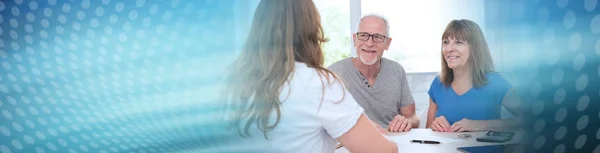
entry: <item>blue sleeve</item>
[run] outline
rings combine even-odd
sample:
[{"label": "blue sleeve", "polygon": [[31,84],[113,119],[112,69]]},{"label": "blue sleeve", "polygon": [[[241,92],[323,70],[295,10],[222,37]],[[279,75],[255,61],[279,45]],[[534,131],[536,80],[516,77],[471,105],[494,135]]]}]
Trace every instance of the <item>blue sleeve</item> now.
[{"label": "blue sleeve", "polygon": [[439,80],[439,76],[436,76],[434,80],[432,82],[428,91],[428,94],[431,99],[434,103],[436,103],[436,99],[435,92],[437,90],[439,90],[439,86],[441,83],[440,78]]},{"label": "blue sleeve", "polygon": [[511,84],[504,78],[499,74],[497,73],[490,73],[488,76],[488,83],[493,85],[495,91],[495,95],[500,101],[501,102],[508,91],[512,88],[513,88]]}]

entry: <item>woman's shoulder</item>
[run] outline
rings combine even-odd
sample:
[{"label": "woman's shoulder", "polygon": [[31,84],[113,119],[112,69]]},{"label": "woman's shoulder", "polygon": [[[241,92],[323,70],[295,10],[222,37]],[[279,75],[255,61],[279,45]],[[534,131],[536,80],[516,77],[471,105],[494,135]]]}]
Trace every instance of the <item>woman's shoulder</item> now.
[{"label": "woman's shoulder", "polygon": [[434,79],[432,80],[432,84],[442,84],[441,79],[441,78],[440,74],[436,74],[438,75],[435,75]]},{"label": "woman's shoulder", "polygon": [[507,81],[503,75],[498,72],[488,72],[486,75],[486,76],[488,80],[488,85],[496,86],[500,86],[509,88],[512,87],[512,86],[509,81]]},{"label": "woman's shoulder", "polygon": [[431,82],[430,88],[432,89],[443,88],[444,86],[444,85],[441,80],[441,77],[438,73],[438,76],[437,74]]},{"label": "woman's shoulder", "polygon": [[322,69],[310,67],[306,64],[301,62],[296,62],[296,64],[292,78],[293,79],[298,79],[295,81],[299,81],[300,84],[311,87],[320,89],[324,86],[321,85],[326,85],[334,83],[339,83],[340,79],[339,81],[337,74],[336,76],[332,71],[327,71],[326,69]]},{"label": "woman's shoulder", "polygon": [[382,58],[381,59],[382,65],[386,65],[385,66],[381,66],[387,70],[385,71],[390,71],[390,70],[394,72],[395,73],[399,73],[395,75],[406,75],[406,71],[405,69],[400,63],[390,59],[384,57]]},{"label": "woman's shoulder", "polygon": [[498,72],[488,72],[486,75],[487,78],[489,82],[506,82],[506,79]]}]

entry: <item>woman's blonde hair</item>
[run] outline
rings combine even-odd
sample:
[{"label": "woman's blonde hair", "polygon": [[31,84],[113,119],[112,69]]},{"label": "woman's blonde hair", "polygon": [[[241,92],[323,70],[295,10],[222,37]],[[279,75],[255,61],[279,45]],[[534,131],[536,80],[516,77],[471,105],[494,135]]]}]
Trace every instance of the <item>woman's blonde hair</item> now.
[{"label": "woman's blonde hair", "polygon": [[[466,19],[460,20],[454,20],[449,23],[446,28],[442,36],[442,40],[447,39],[452,37],[458,40],[466,41],[469,46],[470,51],[469,54],[469,58],[467,63],[470,67],[471,71],[473,86],[477,88],[487,84],[486,73],[494,71],[493,61],[486,41],[482,31],[478,25],[474,22]],[[448,65],[443,54],[443,48],[442,51],[441,61],[442,65],[442,71],[440,77],[442,82],[445,86],[449,87],[454,80],[454,73],[452,69],[448,67]]]},{"label": "woman's blonde hair", "polygon": [[[332,72],[323,67],[324,57],[321,46],[323,42],[327,42],[320,21],[320,16],[317,9],[312,0],[262,0],[256,9],[249,35],[242,52],[230,67],[226,85],[227,86],[226,95],[231,98],[233,111],[231,125],[237,133],[243,136],[249,136],[249,127],[255,123],[267,139],[267,132],[276,127],[281,118],[281,101],[279,97],[283,86],[291,76],[295,66],[295,61],[304,63],[310,67],[317,69],[318,75],[329,83],[332,75],[335,80],[339,80]],[[276,118],[274,124],[269,124],[272,111],[276,112]],[[321,79],[324,91],[325,82]]]}]

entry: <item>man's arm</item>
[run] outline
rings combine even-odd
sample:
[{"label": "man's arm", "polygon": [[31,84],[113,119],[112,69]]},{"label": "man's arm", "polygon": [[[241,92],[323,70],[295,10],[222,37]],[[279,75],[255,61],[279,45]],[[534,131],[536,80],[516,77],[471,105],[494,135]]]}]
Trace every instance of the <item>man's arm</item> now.
[{"label": "man's arm", "polygon": [[415,112],[415,105],[414,103],[409,105],[403,106],[399,108],[400,114],[396,115],[389,124],[388,129],[389,131],[394,132],[404,132],[408,131],[413,128],[418,128],[419,124],[419,119]]},{"label": "man's arm", "polygon": [[[401,85],[401,93],[399,109],[400,115],[401,115],[408,119],[408,120],[412,125],[413,128],[418,128],[419,126],[419,119],[417,115],[414,114],[416,114],[416,110],[415,101],[410,88],[407,77],[408,77],[404,68],[402,66],[401,69],[401,74],[402,78]],[[410,104],[408,105],[405,104]]]},{"label": "man's arm", "polygon": [[415,104],[414,99],[410,90],[410,87],[407,80],[407,76],[403,67],[400,66],[400,87],[399,100],[397,106],[400,113],[394,117],[390,123],[389,122],[388,129],[392,132],[403,132],[408,131],[412,128],[419,128],[419,119],[415,112]]},{"label": "man's arm", "polygon": [[412,126],[412,128],[418,128],[419,126],[420,121],[418,116],[416,114],[416,108],[415,103],[411,104],[406,106],[400,107],[399,112],[400,110],[400,115],[404,116],[411,124]]}]

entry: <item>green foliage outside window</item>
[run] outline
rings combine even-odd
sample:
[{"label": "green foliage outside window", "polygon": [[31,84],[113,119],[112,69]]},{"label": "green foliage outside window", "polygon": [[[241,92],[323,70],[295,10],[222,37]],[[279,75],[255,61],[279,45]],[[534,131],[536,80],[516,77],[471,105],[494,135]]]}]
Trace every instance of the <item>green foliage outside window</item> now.
[{"label": "green foliage outside window", "polygon": [[[350,27],[350,21],[349,8],[348,4],[343,2],[347,1],[325,0],[315,0],[321,16],[321,22],[323,26],[325,35],[328,39],[330,40],[323,45],[323,50],[325,58],[324,66],[327,67],[332,64],[343,59],[347,58],[351,56],[351,52],[355,51],[351,49],[352,47],[352,35]],[[385,57],[395,61],[402,61],[404,58],[399,51],[391,51],[391,50],[384,54]],[[342,3],[335,3],[340,2]]]},{"label": "green foliage outside window", "polygon": [[351,39],[350,20],[348,6],[345,6],[334,3],[325,1],[321,2],[317,2],[321,16],[321,20],[324,30],[325,36],[330,40],[323,45],[323,50],[325,58],[324,66],[328,66],[336,62],[346,58],[350,57]]}]

